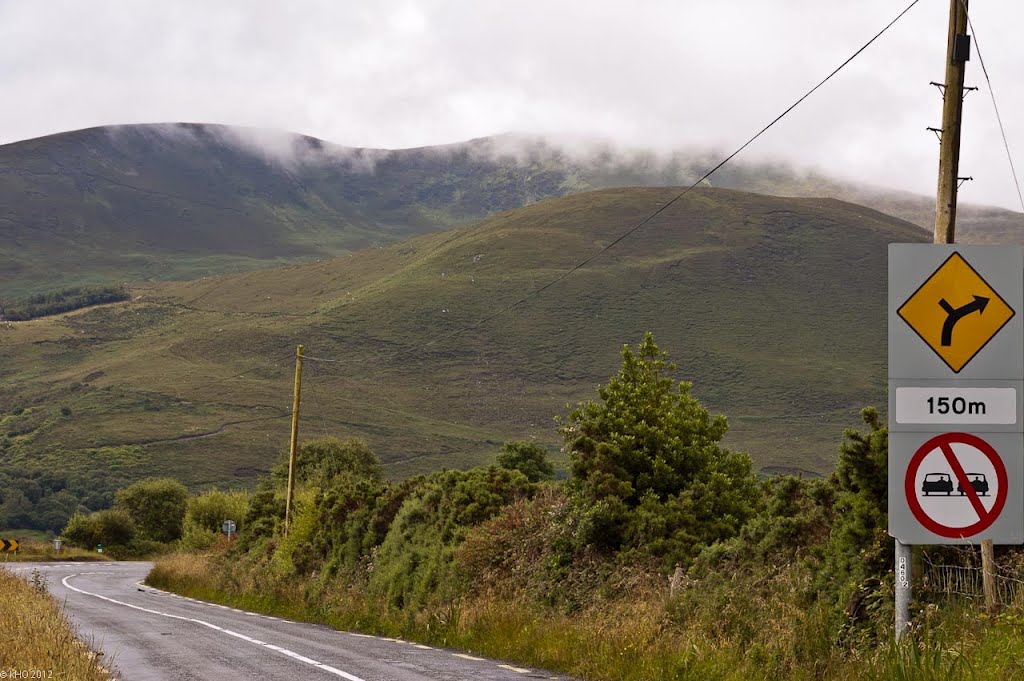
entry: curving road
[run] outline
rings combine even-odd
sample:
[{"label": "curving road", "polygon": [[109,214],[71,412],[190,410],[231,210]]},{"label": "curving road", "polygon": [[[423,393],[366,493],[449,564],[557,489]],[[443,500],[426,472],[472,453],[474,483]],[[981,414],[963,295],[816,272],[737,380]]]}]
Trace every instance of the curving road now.
[{"label": "curving road", "polygon": [[184,598],[141,584],[152,565],[144,562],[113,562],[109,563],[14,563],[3,568],[28,576],[34,569],[46,578],[50,593],[62,604],[83,638],[103,653],[105,662],[113,661],[117,678],[129,681],[273,679],[376,681],[518,681],[528,678],[557,679],[556,675],[399,640],[342,632],[323,626],[289,621]]}]

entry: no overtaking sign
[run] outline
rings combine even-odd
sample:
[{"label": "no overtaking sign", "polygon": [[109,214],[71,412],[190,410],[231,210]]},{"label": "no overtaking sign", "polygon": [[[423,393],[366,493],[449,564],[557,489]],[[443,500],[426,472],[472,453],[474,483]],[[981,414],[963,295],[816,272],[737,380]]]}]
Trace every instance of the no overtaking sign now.
[{"label": "no overtaking sign", "polygon": [[986,530],[998,519],[1005,505],[1007,493],[1007,472],[1000,456],[990,444],[979,437],[962,433],[950,433],[934,437],[922,445],[910,460],[905,477],[904,492],[915,517],[926,529],[946,538],[968,538]]}]

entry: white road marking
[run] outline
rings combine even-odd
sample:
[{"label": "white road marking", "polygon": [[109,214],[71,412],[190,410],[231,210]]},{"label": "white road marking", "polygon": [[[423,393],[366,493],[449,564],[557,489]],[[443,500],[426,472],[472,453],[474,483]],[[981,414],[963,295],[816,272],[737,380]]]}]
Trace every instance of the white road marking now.
[{"label": "white road marking", "polygon": [[458,657],[464,659],[476,661],[485,661],[484,658],[475,657],[467,654],[457,653],[453,653],[453,656]]},{"label": "white road marking", "polygon": [[498,664],[497,666],[500,668],[510,670],[519,673],[524,674],[532,672],[528,669],[520,668],[505,664]]},{"label": "white road marking", "polygon": [[74,573],[62,578],[62,584],[72,591],[97,598],[108,602],[144,612],[173,619],[197,624],[281,654],[351,681],[364,681],[361,678],[317,661],[290,650],[272,645],[199,619],[165,613],[135,605],[90,592],[71,586],[67,581],[78,575]]}]

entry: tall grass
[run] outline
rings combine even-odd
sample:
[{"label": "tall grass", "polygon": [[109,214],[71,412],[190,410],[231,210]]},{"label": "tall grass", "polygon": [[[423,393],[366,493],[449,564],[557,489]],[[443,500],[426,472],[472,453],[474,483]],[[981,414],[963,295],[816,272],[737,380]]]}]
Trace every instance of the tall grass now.
[{"label": "tall grass", "polygon": [[294,619],[324,623],[334,627],[452,647],[587,679],[625,681],[708,679],[738,680],[859,678],[871,675],[866,663],[830,638],[829,613],[824,607],[803,604],[804,577],[799,570],[785,571],[759,586],[742,581],[713,588],[694,583],[672,598],[665,583],[640,576],[624,591],[629,595],[598,599],[586,608],[572,612],[540,606],[534,601],[496,594],[475,594],[453,602],[414,609],[398,609],[368,597],[360,587],[295,577],[275,578],[270,571],[229,565],[215,552],[203,555],[177,554],[160,558],[147,581],[152,585],[194,597]]},{"label": "tall grass", "polygon": [[0,610],[0,671],[9,675],[14,672],[39,673],[44,678],[90,681],[108,681],[111,677],[108,667],[111,661],[102,661],[102,655],[90,650],[77,638],[69,622],[57,604],[47,593],[44,578],[36,571],[28,581],[0,567],[0,603],[5,604]]},{"label": "tall grass", "polygon": [[859,636],[836,636],[840,614],[806,597],[807,577],[798,567],[776,570],[773,575],[723,575],[720,580],[689,581],[672,597],[665,583],[639,578],[624,590],[629,596],[599,597],[587,607],[572,612],[540,606],[535,601],[508,593],[474,594],[449,603],[414,609],[398,609],[370,598],[360,586],[293,576],[283,578],[254,566],[226,565],[222,546],[204,555],[176,554],[159,559],[148,583],[189,596],[292,619],[322,623],[339,628],[451,647],[594,681],[785,680],[956,681],[1024,678],[1024,665],[1018,652],[1024,648],[1024,611],[1013,605],[997,618],[985,618],[971,602],[948,602],[923,609],[911,634],[897,644],[888,629]]}]

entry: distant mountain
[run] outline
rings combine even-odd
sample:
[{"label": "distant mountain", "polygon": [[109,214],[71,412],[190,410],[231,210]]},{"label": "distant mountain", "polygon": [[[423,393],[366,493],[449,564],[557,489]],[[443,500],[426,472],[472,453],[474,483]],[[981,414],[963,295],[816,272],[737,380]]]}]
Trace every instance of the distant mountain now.
[{"label": "distant mountain", "polygon": [[20,324],[0,324],[0,468],[31,463],[131,477],[170,473],[194,485],[243,481],[268,468],[287,443],[295,345],[305,344],[301,437],[357,435],[368,439],[394,476],[491,460],[502,440],[529,437],[556,448],[555,415],[566,413],[566,403],[595,397],[594,387],[618,369],[620,348],[651,329],[699,398],[731,419],[730,445],[749,451],[761,469],[829,472],[844,428],[858,425],[857,409],[870,404],[884,406],[886,244],[927,240],[921,228],[867,208],[830,199],[786,199],[712,188],[696,189],[590,265],[521,305],[482,323],[592,254],[675,196],[676,189],[632,188],[576,194],[497,214],[480,223],[316,263],[193,281],[134,286],[132,301]]},{"label": "distant mountain", "polygon": [[70,285],[187,278],[329,256],[457,224],[569,191],[563,169],[547,170],[541,162],[496,160],[473,144],[392,152],[337,147],[313,138],[217,126],[178,124],[94,128],[0,146],[0,295],[12,296]]},{"label": "distant mountain", "polygon": [[[600,188],[627,186],[676,186],[690,183],[719,160],[707,152],[681,152],[669,155],[624,151],[601,145],[568,149],[539,138],[500,136],[444,146],[392,151],[346,148],[294,134],[214,125],[168,124],[91,128],[0,146],[0,300],[79,284],[108,285],[129,281],[185,279],[323,258],[463,224],[543,199]],[[865,204],[930,229],[935,205],[923,197],[853,185],[783,165],[732,162],[713,176],[709,185],[777,195],[834,197]],[[962,207],[959,231],[966,241],[1022,241],[1024,215],[998,209]]]}]

